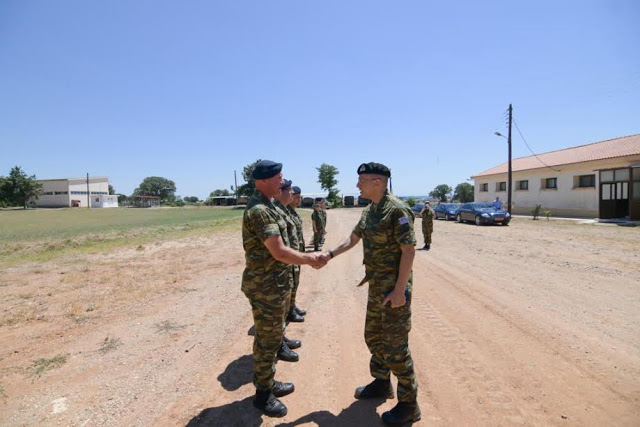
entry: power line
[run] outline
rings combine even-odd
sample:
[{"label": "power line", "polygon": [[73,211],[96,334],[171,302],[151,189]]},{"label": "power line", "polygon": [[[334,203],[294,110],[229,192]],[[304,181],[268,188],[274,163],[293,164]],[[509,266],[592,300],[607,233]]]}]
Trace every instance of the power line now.
[{"label": "power line", "polygon": [[556,169],[550,166],[540,159],[528,144],[522,133],[519,128],[516,121],[515,122],[515,118],[513,118],[513,122],[519,134],[523,140],[525,144],[534,157],[544,165],[548,168],[554,171],[561,172],[561,170],[560,169]]}]

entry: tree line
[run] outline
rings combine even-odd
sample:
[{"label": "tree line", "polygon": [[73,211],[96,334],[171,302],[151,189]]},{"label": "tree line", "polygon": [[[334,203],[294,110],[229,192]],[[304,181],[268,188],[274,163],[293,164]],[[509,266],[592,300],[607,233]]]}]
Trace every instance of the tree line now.
[{"label": "tree line", "polygon": [[[18,166],[14,166],[7,177],[0,176],[0,207],[20,206],[26,209],[30,200],[39,198],[42,192],[42,184],[36,181],[36,175],[29,175]],[[126,203],[135,196],[157,196],[163,204],[179,206],[186,204],[194,204],[200,202],[197,196],[180,197],[175,195],[176,189],[175,182],[164,177],[152,176],[143,179],[139,186],[135,188],[131,196],[118,194],[118,200],[121,205]],[[327,200],[337,207],[343,202],[339,196],[338,181],[337,177],[339,170],[334,166],[323,162],[316,170],[318,174],[317,181],[323,190],[328,193]],[[438,185],[428,195],[445,203],[451,199],[462,203],[474,201],[474,186],[467,183],[462,183],[455,186],[455,191],[449,186],[445,184]],[[261,159],[255,161],[243,167],[242,176],[245,182],[237,188],[237,196],[251,196],[255,190],[255,182],[251,175],[255,166]],[[236,188],[230,185],[230,190],[224,189],[216,189],[210,193],[209,198],[224,196],[231,197],[236,195]],[[109,194],[116,194],[116,190],[109,184]]]}]

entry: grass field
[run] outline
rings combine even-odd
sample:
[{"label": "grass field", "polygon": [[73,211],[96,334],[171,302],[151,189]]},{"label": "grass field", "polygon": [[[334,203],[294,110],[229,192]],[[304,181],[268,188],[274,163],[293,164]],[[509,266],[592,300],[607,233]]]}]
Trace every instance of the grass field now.
[{"label": "grass field", "polygon": [[72,251],[97,251],[106,250],[118,246],[139,245],[150,241],[177,238],[195,234],[201,235],[240,227],[243,209],[200,208],[176,208],[142,209],[121,208],[113,209],[60,209],[12,210],[0,211],[0,265],[9,265],[17,262],[47,260]]}]

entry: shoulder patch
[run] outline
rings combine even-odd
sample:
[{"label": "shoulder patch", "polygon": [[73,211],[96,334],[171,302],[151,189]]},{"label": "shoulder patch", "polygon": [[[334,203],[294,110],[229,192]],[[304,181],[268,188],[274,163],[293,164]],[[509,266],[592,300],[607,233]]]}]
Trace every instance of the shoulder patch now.
[{"label": "shoulder patch", "polygon": [[399,218],[399,223],[402,224],[408,224],[409,222],[409,221],[408,217],[403,217]]}]

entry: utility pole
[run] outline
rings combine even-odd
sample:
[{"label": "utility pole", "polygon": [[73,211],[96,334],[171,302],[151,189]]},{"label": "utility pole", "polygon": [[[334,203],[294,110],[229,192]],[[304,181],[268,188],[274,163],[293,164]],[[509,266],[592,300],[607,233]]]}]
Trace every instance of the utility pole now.
[{"label": "utility pole", "polygon": [[237,181],[236,170],[234,170],[234,180],[235,184],[234,188],[235,192],[235,205],[239,204],[238,203],[238,194]]},{"label": "utility pole", "polygon": [[89,178],[89,173],[87,173],[87,181],[86,179],[87,187],[87,199],[88,209],[91,209],[90,203],[91,205],[90,195]]},{"label": "utility pole", "polygon": [[509,104],[509,109],[508,138],[508,181],[507,185],[508,187],[508,201],[507,199],[508,207],[508,213],[511,214],[512,200],[512,135],[512,104]]}]

